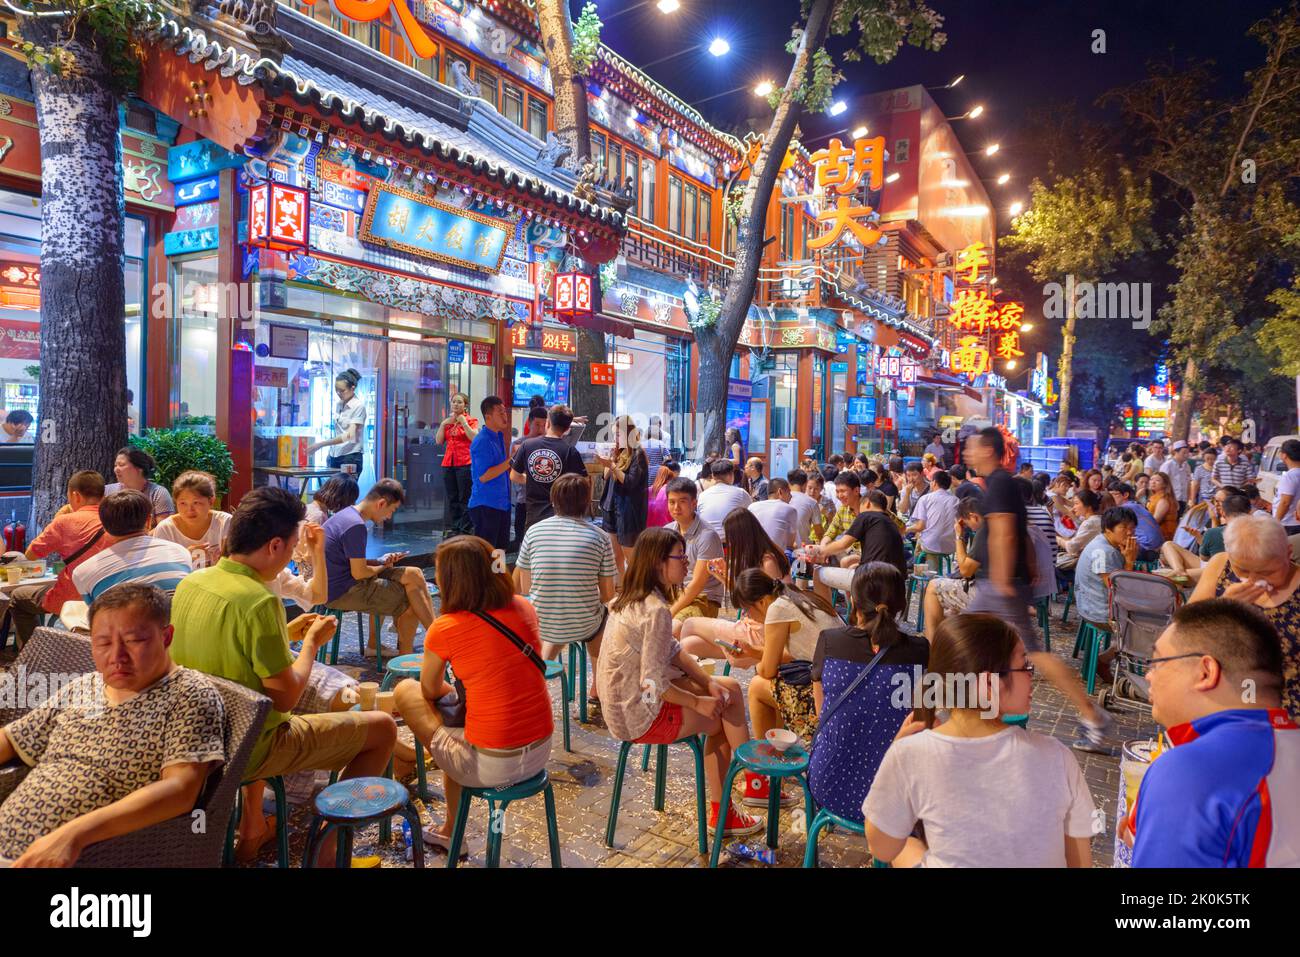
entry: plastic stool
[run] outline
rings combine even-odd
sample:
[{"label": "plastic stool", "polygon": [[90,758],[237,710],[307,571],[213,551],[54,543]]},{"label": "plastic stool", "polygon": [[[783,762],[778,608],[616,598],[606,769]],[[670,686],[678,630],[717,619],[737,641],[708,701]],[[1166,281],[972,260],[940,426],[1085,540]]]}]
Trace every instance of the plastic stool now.
[{"label": "plastic stool", "polygon": [[545,662],[546,667],[545,680],[549,682],[558,678],[561,685],[561,708],[563,719],[563,734],[564,748],[566,752],[572,752],[570,737],[570,719],[568,703],[570,699],[569,684],[564,663],[560,660],[549,660]]},{"label": "plastic stool", "polygon": [[412,847],[415,867],[424,868],[424,851],[419,815],[411,801],[408,790],[401,784],[384,777],[358,777],[332,784],[321,791],[314,800],[314,814],[303,859],[303,868],[314,867],[321,842],[334,830],[340,831],[335,864],[342,869],[350,866],[352,843],[355,828],[377,821],[385,822],[395,813],[401,813],[412,829]]},{"label": "plastic stool", "polygon": [[1071,582],[1067,591],[1061,620],[1063,625],[1066,623],[1071,605],[1075,602],[1074,582]]},{"label": "plastic stool", "polygon": [[[705,791],[706,786],[703,757],[703,742],[700,736],[692,735],[677,740],[672,744],[685,744],[693,750],[695,760],[697,819],[699,853],[704,854],[708,852]],[[605,838],[606,846],[613,847],[622,789],[628,756],[634,742],[623,741],[620,746],[613,791]],[[669,744],[656,745],[658,752],[654,796],[654,810],[664,811]]]},{"label": "plastic stool", "polygon": [[827,827],[838,828],[863,837],[865,833],[865,827],[863,823],[846,819],[824,808],[819,808],[816,813],[808,830],[806,847],[803,862],[803,868],[815,868],[817,864],[817,848],[820,832]]},{"label": "plastic stool", "polygon": [[549,848],[552,868],[562,867],[553,789],[545,770],[536,776],[521,783],[499,788],[463,788],[448,855],[448,868],[456,868],[469,815],[471,799],[475,797],[487,800],[489,809],[489,822],[487,846],[487,868],[499,868],[502,838],[501,834],[505,811],[511,802],[543,793],[545,802]]},{"label": "plastic stool", "polygon": [[722,844],[725,825],[731,802],[731,792],[736,775],[743,769],[770,778],[766,842],[769,848],[776,849],[778,845],[781,781],[784,777],[796,777],[803,787],[805,798],[805,821],[812,821],[814,804],[807,780],[809,755],[799,742],[784,752],[778,751],[765,741],[749,740],[735,750],[723,785],[713,846],[709,866],[716,869]]},{"label": "plastic stool", "polygon": [[[290,855],[288,829],[289,822],[287,798],[283,778],[278,776],[263,779],[272,789],[275,799],[276,812],[277,868],[288,868]],[[242,811],[242,787],[256,781],[244,781],[236,793],[236,808],[229,821],[225,851],[223,857],[223,866],[234,866],[234,841],[236,830]]]},{"label": "plastic stool", "polygon": [[[382,642],[383,616],[378,614],[369,614],[371,633],[375,640],[377,668],[382,674],[385,670]],[[366,653],[366,641],[363,612],[357,611],[359,655],[364,661]]]}]

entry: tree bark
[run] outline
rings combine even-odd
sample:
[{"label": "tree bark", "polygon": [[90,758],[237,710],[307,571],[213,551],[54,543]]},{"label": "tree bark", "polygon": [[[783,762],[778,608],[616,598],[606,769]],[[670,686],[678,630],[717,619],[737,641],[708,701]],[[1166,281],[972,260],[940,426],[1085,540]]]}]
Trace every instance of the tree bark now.
[{"label": "tree bark", "polygon": [[1072,363],[1074,346],[1077,338],[1075,334],[1076,314],[1073,287],[1070,295],[1066,297],[1066,321],[1063,331],[1063,348],[1058,364],[1058,377],[1060,381],[1057,437],[1064,437],[1068,435],[1070,409],[1071,405],[1071,389],[1073,381]]},{"label": "tree bark", "polygon": [[75,63],[60,76],[37,67],[31,73],[38,123],[42,168],[40,379],[31,522],[33,529],[44,526],[63,503],[67,479],[79,469],[98,469],[111,478],[115,452],[125,444],[127,431],[124,264],[124,206],[117,96],[103,50],[86,26],[69,38],[62,20],[20,17],[23,36],[39,45],[62,48]]},{"label": "tree bark", "polygon": [[1185,364],[1183,380],[1179,387],[1179,399],[1175,404],[1173,421],[1171,425],[1169,438],[1173,440],[1188,440],[1190,432],[1190,418],[1198,394],[1196,380],[1198,369],[1196,360],[1190,357]]},{"label": "tree bark", "polygon": [[814,0],[779,105],[776,109],[746,186],[737,231],[735,263],[725,290],[721,312],[714,328],[696,330],[696,340],[700,355],[696,410],[698,443],[697,454],[722,450],[724,440],[728,368],[754,296],[763,255],[767,209],[803,106],[792,97],[807,82],[811,58],[829,36],[834,0]]},{"label": "tree bark", "polygon": [[[572,55],[574,41],[572,21],[567,0],[537,0],[539,26],[553,88],[556,136],[572,150],[569,163],[573,169],[581,169],[582,163],[590,157],[590,129],[585,77],[573,70]],[[571,400],[574,414],[588,417],[589,429],[584,438],[593,439],[602,416],[608,416],[612,409],[610,387],[592,385],[590,373],[591,364],[608,362],[604,334],[593,329],[577,328],[575,334],[577,349],[574,374],[571,379]]]}]

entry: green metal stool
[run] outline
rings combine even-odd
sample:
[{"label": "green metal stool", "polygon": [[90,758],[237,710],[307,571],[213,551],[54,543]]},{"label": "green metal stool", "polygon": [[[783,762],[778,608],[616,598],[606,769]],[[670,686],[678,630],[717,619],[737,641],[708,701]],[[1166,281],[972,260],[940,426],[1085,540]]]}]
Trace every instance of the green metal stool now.
[{"label": "green metal stool", "polygon": [[[422,653],[397,656],[388,662],[381,685],[381,691],[390,691],[401,679],[410,678],[419,681],[423,657]],[[416,736],[414,740],[415,760],[417,771],[417,793],[421,800],[428,802],[431,798],[427,783],[427,777],[422,744]]]},{"label": "green metal stool", "polygon": [[924,598],[929,582],[940,576],[928,571],[920,574],[913,573],[908,579],[907,603],[909,607],[911,602],[914,589],[918,582],[920,583],[920,591],[918,601],[918,607],[916,619],[916,628],[919,633],[924,631]]},{"label": "green metal stool", "polygon": [[1152,572],[1159,567],[1159,561],[1145,561],[1140,560],[1135,561],[1134,570],[1141,572]]},{"label": "green metal stool", "polygon": [[424,852],[419,815],[411,801],[408,790],[401,784],[384,777],[359,777],[332,784],[320,792],[314,800],[314,811],[302,864],[303,868],[314,867],[321,843],[332,831],[339,831],[335,865],[342,869],[350,866],[354,829],[376,821],[388,822],[393,814],[400,813],[407,821],[413,832],[412,850],[415,867],[424,868]]},{"label": "green metal stool", "polygon": [[1050,601],[1050,595],[1036,600],[1035,605],[1037,611],[1038,623],[1043,632],[1045,649],[1050,652],[1050,620],[1051,616]]},{"label": "green metal stool", "polygon": [[1075,602],[1074,582],[1071,582],[1067,591],[1061,622],[1064,624],[1066,623],[1071,605]]},{"label": "green metal stool", "polygon": [[817,849],[820,832],[827,827],[843,830],[861,836],[865,835],[864,823],[846,819],[824,808],[819,808],[813,818],[808,830],[806,847],[803,862],[803,868],[817,868]]},{"label": "green metal stool", "polygon": [[560,660],[546,660],[545,680],[549,682],[558,678],[561,685],[561,707],[563,722],[563,732],[564,748],[566,752],[572,752],[570,737],[570,717],[569,712],[570,688],[564,663]]},{"label": "green metal stool", "polygon": [[1081,619],[1077,633],[1073,657],[1078,658],[1081,650],[1085,656],[1083,672],[1089,695],[1095,692],[1098,657],[1103,643],[1108,649],[1111,639],[1110,631]]},{"label": "green metal stool", "polygon": [[318,650],[316,661],[333,665],[337,664],[341,637],[344,623],[345,611],[332,609],[324,605],[316,605],[310,610],[314,614],[333,616],[336,621],[336,629],[327,649],[325,645]]},{"label": "green metal stool", "polygon": [[511,802],[543,793],[545,801],[549,849],[552,869],[562,867],[553,789],[545,770],[536,776],[524,782],[500,788],[463,788],[448,855],[448,868],[456,868],[469,816],[471,799],[475,797],[487,800],[489,809],[489,820],[486,867],[499,868],[505,810]]},{"label": "green metal stool", "polygon": [[785,777],[796,777],[803,788],[805,797],[805,821],[812,821],[814,804],[807,780],[809,754],[798,742],[785,752],[778,751],[765,741],[749,740],[735,750],[722,790],[713,846],[709,864],[710,868],[717,868],[727,818],[731,802],[731,792],[736,775],[743,769],[770,778],[766,841],[768,848],[776,849],[778,845],[781,780]]},{"label": "green metal stool", "polygon": [[[376,652],[376,670],[382,673],[385,671],[382,642],[383,620],[384,615],[374,614],[369,614],[371,633],[375,640]],[[359,656],[364,660],[366,655],[366,639],[363,612],[357,611]]]},{"label": "green metal stool", "polygon": [[[276,812],[277,868],[288,868],[290,855],[288,829],[289,823],[287,797],[283,777],[275,776],[263,779],[272,789],[275,799]],[[236,830],[242,811],[242,787],[255,781],[244,781],[237,792],[235,810],[230,819],[223,859],[223,866],[234,866],[234,841]]]},{"label": "green metal stool", "polygon": [[588,657],[586,649],[586,641],[576,641],[568,643],[568,679],[566,685],[566,701],[572,702],[576,691],[578,698],[578,721],[583,724],[588,723],[587,690]]},{"label": "green metal stool", "polygon": [[[701,736],[691,735],[678,740],[673,744],[684,744],[691,748],[695,759],[697,819],[699,853],[704,854],[708,852],[707,834],[703,740]],[[606,829],[605,842],[608,847],[613,847],[622,789],[628,756],[634,742],[623,741],[620,746],[610,810]],[[663,811],[665,806],[666,778],[668,759],[668,744],[656,745],[658,750],[654,796],[654,810]],[[647,762],[649,748],[647,744]]]}]

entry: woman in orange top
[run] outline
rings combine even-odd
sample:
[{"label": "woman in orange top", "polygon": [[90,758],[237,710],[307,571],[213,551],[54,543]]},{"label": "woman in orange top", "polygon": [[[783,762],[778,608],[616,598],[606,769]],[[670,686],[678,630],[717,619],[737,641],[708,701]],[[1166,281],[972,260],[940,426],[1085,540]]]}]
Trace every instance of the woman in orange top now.
[{"label": "woman in orange top", "polygon": [[1172,541],[1176,532],[1179,518],[1178,506],[1172,492],[1170,481],[1167,475],[1159,471],[1150,476],[1148,487],[1149,493],[1146,506],[1159,526],[1165,541]]},{"label": "woman in orange top", "polygon": [[472,490],[470,445],[478,432],[479,420],[468,416],[469,398],[461,392],[451,397],[451,413],[438,425],[434,441],[439,444],[446,443],[442,462],[444,483],[447,497],[445,516],[445,537],[472,533],[472,525],[469,517],[468,504]]},{"label": "woman in orange top", "polygon": [[[420,680],[406,679],[395,688],[397,709],[444,773],[447,813],[442,828],[425,827],[424,840],[447,850],[463,787],[504,787],[530,779],[545,770],[550,754],[553,729],[551,701],[542,670],[483,616],[505,627],[540,655],[541,641],[536,613],[528,601],[516,595],[509,573],[494,570],[491,544],[476,536],[462,536],[442,542],[435,555],[436,579],[441,597],[441,613],[427,632]],[[444,679],[448,663],[465,688],[464,728],[445,726],[438,700],[454,690]]]}]

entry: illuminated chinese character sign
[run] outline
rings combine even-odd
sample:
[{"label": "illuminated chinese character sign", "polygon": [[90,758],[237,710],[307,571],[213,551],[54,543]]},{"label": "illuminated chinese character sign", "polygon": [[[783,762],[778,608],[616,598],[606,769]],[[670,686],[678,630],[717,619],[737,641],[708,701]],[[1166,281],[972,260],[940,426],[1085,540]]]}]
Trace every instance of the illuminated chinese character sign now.
[{"label": "illuminated chinese character sign", "polygon": [[513,234],[515,223],[453,207],[414,193],[375,183],[370,192],[359,235],[362,241],[400,250],[423,258],[456,264],[494,273],[500,270],[509,237]]},{"label": "illuminated chinese character sign", "polygon": [[826,209],[818,214],[818,221],[829,227],[807,243],[811,249],[821,249],[836,243],[847,230],[864,248],[876,244],[883,233],[869,224],[874,209],[866,205],[857,205],[851,197],[857,190],[865,174],[869,190],[879,190],[884,184],[883,170],[885,151],[884,136],[856,140],[852,149],[845,148],[838,138],[833,138],[828,146],[810,156],[816,172],[816,183],[824,192]]},{"label": "illuminated chinese character sign", "polygon": [[955,269],[960,287],[950,304],[949,326],[961,334],[958,348],[950,352],[948,364],[950,371],[966,375],[972,380],[991,369],[994,358],[1006,361],[1024,356],[1020,340],[1024,311],[1023,303],[997,301],[989,283],[989,274],[980,272],[991,264],[984,243],[976,242],[958,252],[955,258]]},{"label": "illuminated chinese character sign", "polygon": [[307,190],[270,182],[249,188],[249,245],[285,251],[306,248],[308,241],[309,203]]},{"label": "illuminated chinese character sign", "polygon": [[556,317],[572,323],[585,319],[590,319],[593,313],[593,294],[592,277],[586,274],[572,272],[556,274],[554,290],[554,309]]},{"label": "illuminated chinese character sign", "polygon": [[[399,26],[409,48],[415,57],[426,59],[436,56],[438,52],[437,45],[414,15],[405,0],[330,0],[330,5],[340,18],[360,23],[367,23],[379,20],[386,20],[397,30]],[[313,5],[319,0],[302,0],[306,5]]]}]

